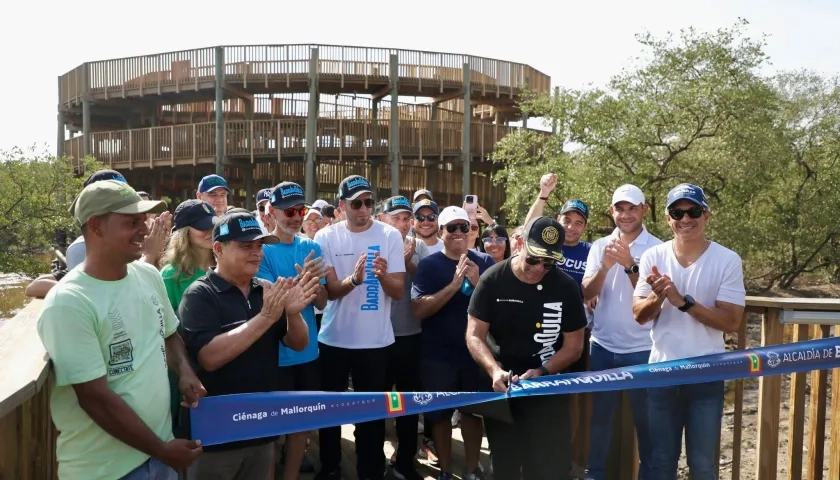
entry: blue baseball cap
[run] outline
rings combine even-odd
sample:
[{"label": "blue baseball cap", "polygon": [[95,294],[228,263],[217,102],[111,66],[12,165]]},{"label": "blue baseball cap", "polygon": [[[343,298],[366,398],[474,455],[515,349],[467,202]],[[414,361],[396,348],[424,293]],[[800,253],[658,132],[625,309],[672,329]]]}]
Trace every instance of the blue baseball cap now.
[{"label": "blue baseball cap", "polygon": [[435,214],[439,214],[439,208],[435,201],[424,199],[414,203],[413,208],[413,213],[416,214],[420,209],[424,208],[428,208],[432,209]]},{"label": "blue baseball cap", "polygon": [[408,199],[402,196],[395,196],[386,200],[384,204],[382,209],[385,214],[391,215],[396,214],[401,212],[405,212],[412,213],[412,208],[411,204]]},{"label": "blue baseball cap", "polygon": [[122,174],[114,170],[107,169],[97,171],[90,175],[83,183],[83,187],[86,187],[92,183],[104,180],[114,180],[123,183],[128,183]]},{"label": "blue baseball cap", "polygon": [[199,183],[198,188],[198,193],[207,193],[219,188],[223,188],[230,193],[231,191],[227,184],[226,180],[222,177],[214,174],[203,177]]},{"label": "blue baseball cap", "polygon": [[279,238],[271,234],[264,234],[257,219],[253,214],[249,213],[228,212],[220,218],[213,228],[213,241],[226,242],[226,241],[249,242],[258,240],[262,240],[264,244],[275,244],[279,242]]},{"label": "blue baseball cap", "polygon": [[683,183],[675,187],[668,193],[667,198],[666,210],[679,200],[688,200],[706,209],[709,208],[705,194],[702,188],[693,184]]},{"label": "blue baseball cap", "polygon": [[270,200],[270,204],[277,209],[284,210],[300,204],[305,204],[304,190],[299,184],[287,181],[279,184],[275,187],[271,193]]},{"label": "blue baseball cap", "polygon": [[266,201],[270,201],[272,190],[271,188],[264,188],[266,189],[262,189],[257,193],[256,198],[257,206],[259,207],[261,203],[262,202]]},{"label": "blue baseball cap", "polygon": [[558,215],[563,215],[568,212],[575,212],[583,216],[587,222],[589,217],[589,212],[588,207],[582,200],[576,199],[571,199],[566,202],[562,207]]},{"label": "blue baseball cap", "polygon": [[202,231],[211,230],[221,217],[216,216],[215,212],[209,204],[199,199],[190,199],[179,204],[175,210],[173,217],[173,225],[172,230],[173,232],[185,227],[192,227]]},{"label": "blue baseball cap", "polygon": [[339,200],[353,200],[362,194],[367,193],[373,193],[371,185],[367,179],[359,175],[353,175],[344,179],[339,186]]}]

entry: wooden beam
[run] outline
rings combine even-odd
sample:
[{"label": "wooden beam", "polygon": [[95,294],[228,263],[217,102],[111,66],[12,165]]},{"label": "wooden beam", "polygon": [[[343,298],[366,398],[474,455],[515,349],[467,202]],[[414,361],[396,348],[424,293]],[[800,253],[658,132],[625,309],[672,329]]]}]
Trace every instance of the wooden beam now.
[{"label": "wooden beam", "polygon": [[436,97],[435,97],[431,103],[434,104],[440,103],[446,101],[463,97],[465,92],[463,88],[456,91]]},{"label": "wooden beam", "polygon": [[248,92],[237,87],[233,86],[229,84],[225,84],[221,87],[225,92],[231,95],[248,101],[253,102],[254,98],[254,95]]},{"label": "wooden beam", "polygon": [[390,85],[386,85],[374,93],[372,94],[371,101],[374,102],[383,98],[389,94],[391,90],[391,86]]}]

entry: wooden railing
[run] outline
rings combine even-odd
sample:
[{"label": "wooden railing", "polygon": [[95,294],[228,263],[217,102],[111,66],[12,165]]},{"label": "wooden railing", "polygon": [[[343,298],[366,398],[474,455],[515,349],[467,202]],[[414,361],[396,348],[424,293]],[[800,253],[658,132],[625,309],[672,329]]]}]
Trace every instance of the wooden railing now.
[{"label": "wooden railing", "polygon": [[[782,479],[837,480],[840,475],[840,369],[744,379],[728,383],[720,452],[720,478],[770,480]],[[35,300],[12,319],[0,324],[0,462],[0,478],[56,478],[54,449],[56,433],[50,419],[49,402],[51,366],[35,329],[41,301]],[[741,331],[732,338],[732,348],[741,349],[829,337],[832,328],[825,325],[794,324],[784,325],[779,321],[783,311],[840,311],[840,299],[790,299],[747,297],[748,310]],[[609,479],[628,480],[637,478],[633,472],[635,442],[629,410],[626,405],[616,422]],[[581,418],[582,436],[587,436],[588,418]],[[780,438],[780,429],[787,426],[787,438]],[[584,448],[577,461],[586,463]],[[746,469],[748,459],[754,467]]]},{"label": "wooden railing", "polygon": [[[90,152],[95,158],[113,168],[147,168],[197,164],[213,162],[216,154],[216,131],[214,122],[205,122],[136,129],[91,133]],[[273,120],[241,120],[225,122],[225,155],[245,157],[255,160],[270,158],[280,162],[285,155],[303,156],[306,148],[306,118]],[[317,125],[316,148],[317,155],[327,155],[340,161],[346,156],[365,159],[371,155],[381,156],[389,153],[390,128],[388,120],[369,121],[320,118]],[[463,145],[462,130],[464,123],[457,121],[400,120],[400,151],[402,155],[430,159],[461,154]],[[494,150],[497,142],[505,136],[517,131],[518,127],[472,122],[469,148],[473,155],[483,158]],[[65,141],[65,154],[72,158],[76,167],[80,165],[83,137],[75,137]]]},{"label": "wooden railing", "polygon": [[[515,90],[526,87],[547,93],[550,87],[550,77],[529,66],[513,62],[468,55],[383,48],[302,44],[297,45],[223,46],[225,80],[244,84],[286,82],[308,78],[312,48],[317,47],[319,51],[318,76],[324,79],[331,79],[341,83],[353,81],[366,83],[387,81],[390,74],[390,54],[397,54],[400,83],[420,90],[424,87],[436,87],[440,90],[463,84],[463,64],[470,64],[472,89],[484,94],[513,95]],[[59,103],[66,105],[79,103],[85,93],[100,94],[105,98],[125,96],[127,90],[148,94],[165,89],[200,89],[203,83],[215,82],[215,47],[108,60],[88,62],[61,76],[59,82]]]}]

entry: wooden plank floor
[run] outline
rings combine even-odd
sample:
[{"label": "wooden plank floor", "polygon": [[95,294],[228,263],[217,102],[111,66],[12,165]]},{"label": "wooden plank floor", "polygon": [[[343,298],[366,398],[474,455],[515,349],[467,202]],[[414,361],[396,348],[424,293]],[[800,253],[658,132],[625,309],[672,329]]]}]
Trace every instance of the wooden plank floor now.
[{"label": "wooden plank floor", "polygon": [[[345,425],[341,427],[342,437],[342,448],[343,452],[341,468],[343,480],[359,480],[356,474],[354,444],[354,425]],[[465,463],[463,443],[460,428],[454,428],[452,446],[453,454],[453,471],[455,478],[460,479]],[[383,449],[387,459],[393,454],[396,443],[396,438],[393,419],[388,419],[386,425],[386,440]],[[316,472],[320,470],[318,436],[316,431],[310,434],[310,444],[307,450],[307,456],[316,467]],[[416,464],[418,472],[428,480],[436,480],[440,469],[428,465],[424,459],[418,457]],[[489,452],[489,447],[485,436],[482,441],[481,462],[487,473],[490,465]],[[278,465],[275,480],[283,480],[282,466]],[[315,474],[302,474],[300,480],[310,480],[314,479]],[[493,476],[488,473],[488,479],[493,480]],[[391,478],[389,468],[387,478]],[[279,460],[279,445],[278,447],[277,457]]]}]

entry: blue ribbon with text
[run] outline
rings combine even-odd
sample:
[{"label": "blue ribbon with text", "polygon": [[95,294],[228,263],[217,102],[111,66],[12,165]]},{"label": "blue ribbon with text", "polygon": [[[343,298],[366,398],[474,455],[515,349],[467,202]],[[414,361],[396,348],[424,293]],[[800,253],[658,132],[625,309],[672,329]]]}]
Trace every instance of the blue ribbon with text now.
[{"label": "blue ribbon with text", "polygon": [[276,436],[291,433],[453,408],[524,396],[565,394],[671,386],[827,369],[840,367],[840,337],[734,351],[685,359],[606,370],[539,377],[532,380],[522,380],[512,385],[509,393],[487,392],[385,392],[375,393],[353,392],[280,392],[214,396],[201,399],[197,408],[191,410],[192,437],[201,441],[203,445],[213,445],[242,440]]}]

